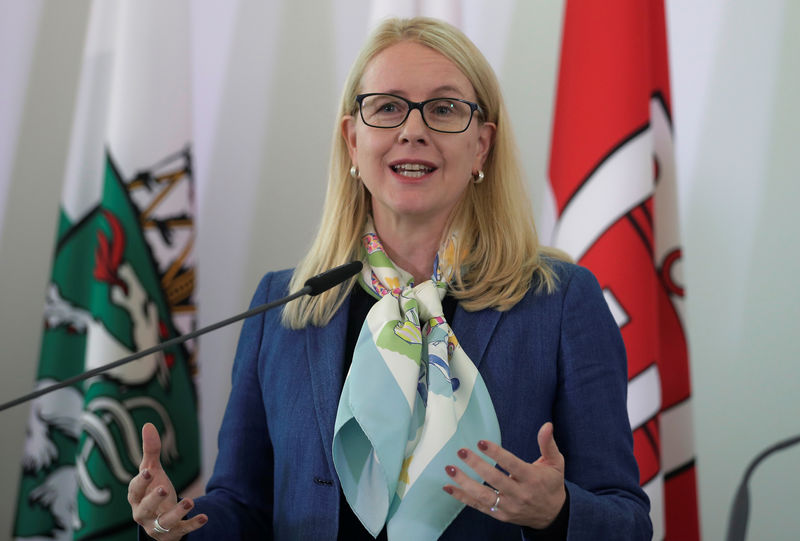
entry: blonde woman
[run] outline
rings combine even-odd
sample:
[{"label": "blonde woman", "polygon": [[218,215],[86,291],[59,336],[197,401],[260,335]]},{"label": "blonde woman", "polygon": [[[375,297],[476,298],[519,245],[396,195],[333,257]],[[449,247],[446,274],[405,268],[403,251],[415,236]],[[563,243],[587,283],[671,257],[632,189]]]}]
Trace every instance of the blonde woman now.
[{"label": "blonde woman", "polygon": [[245,322],[236,356],[232,391],[219,438],[220,449],[214,473],[203,498],[179,501],[158,460],[160,441],[153,426],[143,428],[144,460],[129,489],[134,518],[148,535],[160,540],[221,539],[651,539],[648,499],[639,487],[626,408],[626,361],[621,337],[592,275],[539,245],[521,177],[508,118],[495,75],[479,51],[460,31],[438,20],[388,20],[373,33],[355,63],[346,84],[334,137],[326,200],[320,230],[308,255],[295,270],[265,275],[252,302],[268,302],[298,288],[310,276],[353,259],[364,260],[362,275],[320,296],[305,298]]}]

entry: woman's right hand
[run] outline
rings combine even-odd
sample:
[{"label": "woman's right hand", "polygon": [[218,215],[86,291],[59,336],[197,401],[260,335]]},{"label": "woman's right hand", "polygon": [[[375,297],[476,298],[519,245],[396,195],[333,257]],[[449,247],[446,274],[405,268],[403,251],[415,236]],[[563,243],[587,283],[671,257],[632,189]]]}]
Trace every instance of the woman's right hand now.
[{"label": "woman's right hand", "polygon": [[[202,527],[208,520],[206,514],[199,514],[188,520],[182,519],[194,505],[192,500],[187,498],[178,502],[175,490],[160,463],[161,441],[154,424],[148,423],[142,427],[142,440],[143,456],[138,475],[133,478],[129,484],[128,497],[134,520],[143,527],[148,535],[160,541],[169,541],[178,540],[186,534]],[[157,530],[156,519],[162,530]]]}]

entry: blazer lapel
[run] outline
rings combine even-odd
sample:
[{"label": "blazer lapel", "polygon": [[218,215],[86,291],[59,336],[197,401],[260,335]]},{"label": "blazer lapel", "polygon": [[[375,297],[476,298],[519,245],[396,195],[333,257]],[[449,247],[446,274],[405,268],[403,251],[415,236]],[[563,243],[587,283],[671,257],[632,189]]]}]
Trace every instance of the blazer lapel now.
[{"label": "blazer lapel", "polygon": [[332,451],[333,432],[340,394],[343,383],[343,366],[350,297],[348,296],[327,326],[321,327],[308,326],[306,335],[309,369],[315,410],[326,457],[331,471],[334,471]]},{"label": "blazer lapel", "polygon": [[501,312],[491,309],[487,309],[474,312],[469,312],[463,309],[459,303],[454,314],[454,319],[451,326],[462,348],[477,367],[479,367],[488,347],[488,343],[501,317]]}]

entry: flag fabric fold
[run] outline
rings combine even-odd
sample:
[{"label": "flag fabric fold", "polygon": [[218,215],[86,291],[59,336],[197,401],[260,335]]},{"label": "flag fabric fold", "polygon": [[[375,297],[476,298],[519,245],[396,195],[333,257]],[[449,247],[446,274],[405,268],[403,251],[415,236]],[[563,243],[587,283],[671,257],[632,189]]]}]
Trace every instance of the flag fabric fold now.
[{"label": "flag fabric fold", "polygon": [[629,367],[628,409],[642,485],[650,499],[655,539],[699,540],[688,352],[682,324],[684,291],[681,270],[682,253],[679,235],[665,19],[663,0],[622,0],[594,5],[567,0],[551,147],[549,175],[558,215],[552,242],[595,273],[625,341]]},{"label": "flag fabric fold", "polygon": [[[46,294],[37,389],[155,345],[192,329],[194,322],[193,228],[191,127],[188,104],[174,102],[170,89],[187,99],[189,84],[188,2],[174,2],[165,8],[156,2],[95,1],[92,6],[66,169],[51,277]],[[162,434],[162,461],[178,492],[190,485],[199,475],[199,439],[194,382],[194,346],[189,344],[153,354],[80,383],[40,397],[32,403],[23,457],[23,471],[13,532],[14,539],[129,539],[137,533],[127,500],[127,487],[141,460],[141,425],[152,421]],[[186,43],[180,54],[158,54],[159,43],[180,43],[176,33],[185,35]]]}]

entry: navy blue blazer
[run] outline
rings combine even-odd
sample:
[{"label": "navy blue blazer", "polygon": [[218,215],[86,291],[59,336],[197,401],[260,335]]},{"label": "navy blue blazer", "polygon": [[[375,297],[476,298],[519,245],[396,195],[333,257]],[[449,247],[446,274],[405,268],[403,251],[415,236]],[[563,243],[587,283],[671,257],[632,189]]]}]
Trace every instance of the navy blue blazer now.
[{"label": "navy blue blazer", "polygon": [[[465,351],[478,367],[493,400],[501,430],[503,446],[527,462],[540,457],[536,432],[545,421],[553,421],[556,442],[565,458],[569,503],[568,540],[652,539],[648,499],[640,488],[626,408],[627,377],[624,345],[598,285],[591,272],[572,264],[553,262],[560,281],[557,292],[547,295],[530,292],[509,311],[484,310],[469,313],[458,306],[451,325]],[[205,496],[198,498],[191,514],[206,513],[210,519],[205,526],[187,537],[191,539],[251,539],[334,540],[337,536],[340,490],[331,455],[334,423],[342,383],[349,298],[326,326],[292,330],[282,327],[277,309],[244,322],[233,367],[233,385],[219,436],[219,454]],[[479,540],[524,538],[521,527],[505,524],[467,506],[451,524],[440,539]],[[257,288],[252,306],[285,296],[291,271],[266,274]],[[451,481],[442,470],[442,486]]]}]

